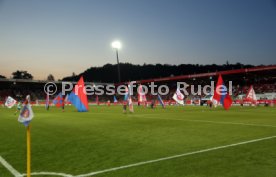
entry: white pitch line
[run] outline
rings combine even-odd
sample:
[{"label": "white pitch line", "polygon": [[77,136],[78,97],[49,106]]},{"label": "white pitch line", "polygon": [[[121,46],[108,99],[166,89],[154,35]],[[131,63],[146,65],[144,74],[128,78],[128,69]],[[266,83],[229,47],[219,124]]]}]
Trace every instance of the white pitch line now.
[{"label": "white pitch line", "polygon": [[[35,172],[31,173],[32,176],[39,175],[47,175],[52,176],[52,175],[56,176],[71,177],[87,177],[108,172],[115,171],[128,168],[139,166],[147,164],[154,163],[167,160],[178,158],[191,155],[198,154],[211,151],[228,148],[228,147],[232,147],[251,143],[267,140],[271,139],[276,138],[276,134],[275,136],[273,136],[262,138],[232,144],[221,146],[210,148],[192,152],[185,153],[177,155],[160,158],[158,159],[141,162],[136,163],[123,166],[116,167],[99,171],[74,176],[70,174],[61,173],[49,172]],[[27,175],[25,174],[21,174],[16,170],[4,159],[0,156],[0,160],[1,164],[5,167],[16,177],[23,177]]]},{"label": "white pitch line", "polygon": [[230,122],[213,121],[203,120],[199,120],[195,119],[197,120],[190,120],[188,121],[201,122],[212,123],[221,124],[225,124],[240,125],[250,126],[259,127],[269,127],[276,128],[276,126],[263,124],[256,124],[246,123]]},{"label": "white pitch line", "polygon": [[147,164],[154,163],[167,160],[178,158],[191,155],[198,154],[202,153],[216,150],[223,149],[236,146],[247,144],[257,142],[271,139],[276,138],[276,134],[275,136],[273,136],[262,138],[246,141],[238,143],[231,144],[227,145],[210,148],[192,152],[184,153],[182,154],[165,157],[153,160],[152,160],[141,162],[136,163],[123,166],[116,167],[99,171],[78,175],[74,177],[87,177],[92,176],[103,173],[115,171],[128,168],[139,166]]},{"label": "white pitch line", "polygon": [[[4,158],[0,156],[0,162],[10,173],[16,177],[23,177],[27,175],[25,174],[21,174],[10,165]],[[45,175],[54,176],[52,175],[56,176],[71,177],[73,177],[73,175],[63,173],[47,172],[35,172],[31,173],[32,176],[39,175]]]},{"label": "white pitch line", "polygon": [[169,120],[177,120],[181,121],[196,122],[210,123],[219,124],[223,124],[240,125],[248,126],[261,127],[269,127],[276,128],[276,126],[263,124],[257,124],[245,123],[231,122],[215,121],[204,120],[194,119],[184,119],[170,118],[168,119],[164,118],[152,117],[154,116],[149,117],[149,116],[147,117],[136,115],[133,117],[143,117],[145,119],[152,119]]},{"label": "white pitch line", "polygon": [[12,174],[16,177],[21,177],[22,175],[9,164],[4,158],[0,156],[0,163]]},{"label": "white pitch line", "polygon": [[[44,175],[49,176],[47,175],[52,176],[56,176],[69,177],[73,177],[73,175],[69,174],[62,173],[48,172],[33,172],[32,171],[31,176],[38,176],[42,175],[46,176]],[[26,174],[22,174],[22,177],[27,176]]]}]

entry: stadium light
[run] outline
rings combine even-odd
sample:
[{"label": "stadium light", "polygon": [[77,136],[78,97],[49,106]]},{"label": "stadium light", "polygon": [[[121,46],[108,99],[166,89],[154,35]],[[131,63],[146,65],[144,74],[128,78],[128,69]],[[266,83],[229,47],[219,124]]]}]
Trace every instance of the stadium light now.
[{"label": "stadium light", "polygon": [[120,41],[116,41],[112,42],[112,48],[117,49],[117,50],[121,48],[121,44]]},{"label": "stadium light", "polygon": [[121,82],[120,73],[120,67],[119,60],[118,51],[121,47],[121,45],[120,41],[114,41],[114,43],[113,41],[111,45],[114,50],[115,48],[117,60],[118,72],[118,82],[120,83]]}]

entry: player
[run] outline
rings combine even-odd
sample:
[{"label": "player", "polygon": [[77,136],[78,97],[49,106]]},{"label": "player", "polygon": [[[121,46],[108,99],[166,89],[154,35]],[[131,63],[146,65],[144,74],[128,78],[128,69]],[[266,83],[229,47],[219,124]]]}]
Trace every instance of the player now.
[{"label": "player", "polygon": [[22,105],[23,104],[19,101],[17,104],[17,106],[16,110],[14,114],[15,115],[18,113],[16,112],[20,112]]},{"label": "player", "polygon": [[126,113],[127,111],[127,106],[128,102],[127,101],[123,101],[123,113]]},{"label": "player", "polygon": [[109,99],[107,102],[107,106],[110,107],[110,103],[111,103]]},{"label": "player", "polygon": [[62,112],[65,112],[65,100],[66,99],[62,98]]},{"label": "player", "polygon": [[155,101],[154,98],[151,102],[151,106],[150,104],[151,109],[154,109],[155,105]]}]

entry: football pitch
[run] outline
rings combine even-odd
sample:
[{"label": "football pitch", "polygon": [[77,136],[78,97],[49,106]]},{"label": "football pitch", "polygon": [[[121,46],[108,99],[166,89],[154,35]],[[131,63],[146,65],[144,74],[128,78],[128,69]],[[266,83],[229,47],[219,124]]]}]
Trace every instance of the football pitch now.
[{"label": "football pitch", "polygon": [[[47,112],[44,107],[33,107],[35,116],[31,124],[32,152],[32,176],[47,177],[51,176],[78,177],[87,177],[91,176],[102,177],[225,177],[276,177],[276,107],[233,107],[228,111],[224,111],[221,107],[210,109],[206,107],[181,106],[170,106],[165,109],[159,107],[152,109],[141,107],[134,107],[134,113],[122,114],[122,106],[90,106],[89,112],[79,113],[72,106],[67,106],[64,113],[59,108],[52,107]],[[26,128],[16,120],[19,115],[14,115],[15,109],[9,109],[0,107],[0,177],[24,176],[26,172]]]}]

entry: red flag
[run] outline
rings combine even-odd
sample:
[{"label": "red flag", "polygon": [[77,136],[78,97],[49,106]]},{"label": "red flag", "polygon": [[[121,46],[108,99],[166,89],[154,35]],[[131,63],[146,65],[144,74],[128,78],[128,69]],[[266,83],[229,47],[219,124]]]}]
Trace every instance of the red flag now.
[{"label": "red flag", "polygon": [[86,92],[84,82],[82,75],[80,79],[78,82],[75,86],[73,90],[68,97],[68,98],[73,105],[77,108],[79,112],[84,112],[88,111],[88,104]]},{"label": "red flag", "polygon": [[219,103],[221,98],[221,94],[219,92],[218,87],[220,87],[223,83],[223,81],[221,76],[220,74],[217,82],[216,87],[214,91],[214,92],[213,100],[215,100]]},{"label": "red flag", "polygon": [[214,93],[213,100],[216,100],[217,104],[218,103],[220,102],[223,106],[225,110],[227,110],[231,107],[232,103],[232,99],[229,94],[227,90],[228,89],[223,89],[223,85],[226,88],[225,86],[221,75],[220,74],[216,85],[216,87]]},{"label": "red flag", "polygon": [[227,94],[223,102],[224,109],[228,110],[231,106],[232,104],[232,99],[228,93]]},{"label": "red flag", "polygon": [[62,94],[63,93],[60,93],[54,98],[53,103],[57,106],[55,107],[59,107],[64,106],[64,100]]}]

